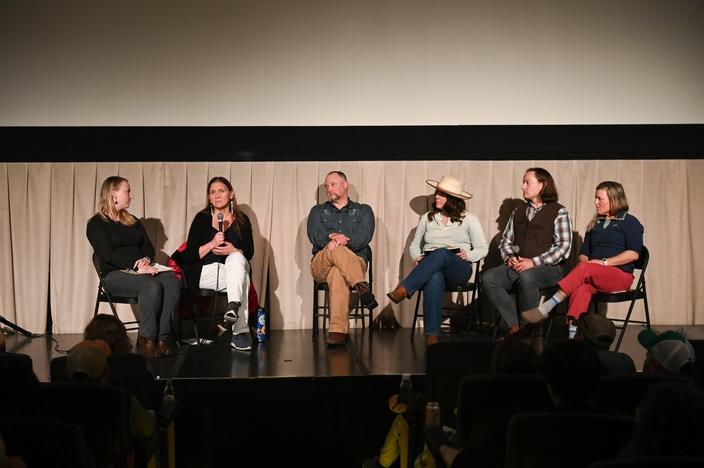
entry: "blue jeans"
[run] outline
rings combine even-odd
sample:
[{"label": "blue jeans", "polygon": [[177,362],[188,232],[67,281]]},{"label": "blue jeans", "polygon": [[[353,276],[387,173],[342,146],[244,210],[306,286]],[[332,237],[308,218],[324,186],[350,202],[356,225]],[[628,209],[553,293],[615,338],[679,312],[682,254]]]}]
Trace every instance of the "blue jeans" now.
[{"label": "blue jeans", "polygon": [[445,285],[460,285],[468,282],[472,269],[472,263],[461,258],[446,249],[437,249],[424,257],[421,261],[401,283],[406,289],[409,296],[422,289],[424,293],[423,303],[424,309],[424,335],[439,335],[441,330],[442,305]]}]

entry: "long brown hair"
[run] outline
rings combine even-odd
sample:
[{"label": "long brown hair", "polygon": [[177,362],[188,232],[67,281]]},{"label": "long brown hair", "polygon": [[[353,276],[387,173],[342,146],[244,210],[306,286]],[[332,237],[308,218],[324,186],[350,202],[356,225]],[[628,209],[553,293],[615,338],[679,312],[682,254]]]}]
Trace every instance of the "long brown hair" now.
[{"label": "long brown hair", "polygon": [[[621,212],[630,210],[627,200],[624,188],[620,183],[612,181],[603,181],[595,187],[595,192],[601,190],[605,190],[609,200],[610,208],[608,215],[613,216]],[[591,230],[597,223],[599,216],[596,212],[594,216],[587,226],[587,231]]]},{"label": "long brown hair", "polygon": [[549,172],[546,169],[538,167],[534,167],[526,170],[526,172],[534,172],[536,179],[544,185],[540,193],[540,199],[542,203],[546,203],[557,202],[559,198],[557,189],[553,178]]},{"label": "long brown hair", "polygon": [[131,225],[136,222],[136,218],[125,210],[120,210],[119,214],[115,207],[115,203],[112,197],[112,192],[118,190],[123,183],[128,183],[128,180],[119,176],[109,176],[102,184],[101,188],[98,215],[105,220],[113,220],[119,216],[119,222],[125,225]]},{"label": "long brown hair", "polygon": [[436,193],[440,193],[447,197],[447,200],[442,210],[437,208],[434,201],[433,202],[432,210],[428,214],[428,220],[432,221],[435,214],[444,211],[447,216],[449,217],[451,222],[461,222],[465,215],[466,209],[466,205],[464,200],[436,189]]},{"label": "long brown hair", "polygon": [[227,178],[220,176],[214,176],[208,183],[206,191],[206,205],[203,211],[213,214],[213,208],[209,198],[209,192],[212,185],[217,182],[224,184],[231,193],[232,197],[228,207],[233,216],[233,223],[239,235],[241,226],[246,224],[245,216],[241,211],[237,202],[233,186]]},{"label": "long brown hair", "polygon": [[84,332],[84,339],[88,340],[101,339],[105,341],[110,346],[112,353],[128,353],[132,351],[132,346],[123,323],[118,319],[112,315],[108,314],[97,314],[86,326]]}]

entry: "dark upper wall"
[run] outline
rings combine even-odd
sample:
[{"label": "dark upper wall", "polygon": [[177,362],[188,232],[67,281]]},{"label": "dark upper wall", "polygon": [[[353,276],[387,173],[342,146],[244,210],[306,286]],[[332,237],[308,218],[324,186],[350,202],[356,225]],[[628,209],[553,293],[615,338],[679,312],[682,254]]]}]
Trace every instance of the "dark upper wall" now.
[{"label": "dark upper wall", "polygon": [[5,161],[204,161],[389,160],[477,159],[511,160],[522,159],[621,159],[704,158],[704,125],[617,125],[575,126],[411,126],[333,127],[0,127],[0,150]]}]

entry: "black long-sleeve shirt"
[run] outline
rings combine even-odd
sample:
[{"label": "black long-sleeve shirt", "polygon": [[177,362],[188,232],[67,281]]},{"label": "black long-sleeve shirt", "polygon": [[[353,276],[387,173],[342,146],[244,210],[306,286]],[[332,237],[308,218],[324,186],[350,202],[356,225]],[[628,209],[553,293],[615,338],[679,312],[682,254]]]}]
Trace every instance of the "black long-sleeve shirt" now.
[{"label": "black long-sleeve shirt", "polygon": [[137,260],[146,257],[153,258],[156,251],[139,219],[129,226],[112,220],[107,220],[96,214],[87,222],[86,233],[87,237],[101,263],[101,273],[105,274],[111,271],[132,268]]},{"label": "black long-sleeve shirt", "polygon": [[[227,257],[208,252],[201,260],[198,249],[212,240],[218,230],[212,226],[212,214],[202,211],[197,213],[192,222],[189,231],[186,248],[182,252],[173,254],[172,258],[177,262],[184,272],[186,279],[189,288],[198,288],[202,266],[217,262],[224,263]],[[250,261],[254,254],[254,247],[250,220],[245,214],[241,214],[244,220],[243,224],[239,225],[239,232],[234,222],[224,231],[226,241],[242,251],[245,258]]]}]

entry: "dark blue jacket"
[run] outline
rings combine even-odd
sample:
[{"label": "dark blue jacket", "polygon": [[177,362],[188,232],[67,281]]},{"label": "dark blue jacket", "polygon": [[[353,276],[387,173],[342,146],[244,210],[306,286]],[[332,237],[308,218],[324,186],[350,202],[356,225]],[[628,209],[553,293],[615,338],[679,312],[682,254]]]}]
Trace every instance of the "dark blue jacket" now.
[{"label": "dark blue jacket", "polygon": [[[594,227],[586,233],[585,239],[579,254],[585,255],[590,259],[596,259],[609,258],[619,254],[626,250],[631,250],[636,252],[640,255],[642,249],[644,228],[637,218],[623,211],[607,222],[607,218],[601,216]],[[626,272],[632,273],[634,269],[634,262],[617,267]]]}]

